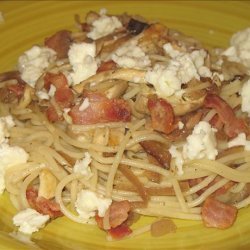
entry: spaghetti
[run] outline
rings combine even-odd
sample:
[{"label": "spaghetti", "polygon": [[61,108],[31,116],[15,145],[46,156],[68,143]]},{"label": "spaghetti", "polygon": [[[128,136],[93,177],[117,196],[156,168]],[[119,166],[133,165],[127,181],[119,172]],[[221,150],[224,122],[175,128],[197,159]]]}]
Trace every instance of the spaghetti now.
[{"label": "spaghetti", "polygon": [[[14,161],[10,158],[2,160],[0,167],[3,174],[3,182],[14,206],[20,211],[31,208],[44,215],[49,215],[51,220],[63,215],[78,223],[96,224],[102,229],[108,232],[108,239],[118,239],[139,234],[150,230],[150,225],[132,232],[130,226],[132,214],[193,220],[202,220],[206,226],[223,229],[232,226],[236,218],[237,210],[250,204],[250,181],[249,120],[247,113],[241,109],[242,98],[241,89],[243,85],[250,84],[246,66],[239,63],[240,72],[227,72],[231,62],[225,55],[206,51],[195,39],[187,37],[158,23],[151,23],[128,15],[112,16],[90,12],[83,23],[76,17],[80,31],[74,33],[67,31],[60,31],[46,39],[43,46],[35,46],[19,58],[19,71],[4,73],[0,76],[1,123],[3,134],[1,149],[22,150],[22,154],[28,156]],[[110,29],[106,30],[99,27],[101,22],[109,22]],[[14,125],[8,125],[7,119],[13,119]],[[221,210],[217,218],[213,212],[217,210]],[[40,73],[35,78],[31,73],[36,71]],[[46,62],[39,68],[39,60]],[[234,143],[232,148],[228,146],[229,141]],[[19,225],[14,218],[14,224]]]}]

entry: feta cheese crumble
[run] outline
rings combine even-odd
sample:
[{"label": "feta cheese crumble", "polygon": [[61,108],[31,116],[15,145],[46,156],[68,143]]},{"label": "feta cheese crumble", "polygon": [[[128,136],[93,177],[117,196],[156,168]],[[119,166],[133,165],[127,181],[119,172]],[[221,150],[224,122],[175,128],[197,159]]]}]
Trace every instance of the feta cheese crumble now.
[{"label": "feta cheese crumble", "polygon": [[169,150],[170,153],[175,160],[175,163],[177,167],[177,171],[178,175],[183,173],[182,167],[185,159],[189,159],[189,160],[206,158],[211,160],[215,159],[218,153],[218,151],[216,148],[217,144],[215,135],[216,129],[212,128],[210,124],[209,123],[204,121],[200,121],[194,128],[192,134],[187,137],[186,142],[183,146],[182,151],[177,149],[176,147],[172,145]]},{"label": "feta cheese crumble", "polygon": [[51,83],[50,88],[48,94],[51,98],[52,97],[54,96],[56,91],[56,87],[52,84]]},{"label": "feta cheese crumble", "polygon": [[8,141],[5,139],[8,138],[10,136],[9,133],[9,129],[15,126],[15,124],[13,120],[12,116],[8,115],[10,116],[0,117],[0,144],[1,144]]},{"label": "feta cheese crumble", "polygon": [[241,63],[247,68],[249,73],[250,73],[250,27],[249,27],[234,34],[231,39],[230,41],[230,45],[232,45],[221,54],[227,56],[228,60],[237,62]]},{"label": "feta cheese crumble", "polygon": [[250,140],[249,142],[246,138],[246,134],[244,133],[239,133],[241,134],[237,134],[239,135],[228,142],[228,148],[230,148],[236,146],[244,146],[245,148],[245,150],[250,151]]},{"label": "feta cheese crumble", "polygon": [[74,173],[78,173],[82,174],[82,175],[87,177],[89,179],[92,175],[92,173],[89,164],[90,166],[91,160],[92,162],[91,155],[87,152],[85,152],[84,156],[81,160],[77,160],[73,168]]},{"label": "feta cheese crumble", "polygon": [[37,91],[36,94],[37,97],[42,100],[49,100],[49,96],[45,89],[44,89]]},{"label": "feta cheese crumble", "polygon": [[157,95],[161,97],[168,97],[181,91],[181,85],[189,82],[190,80],[195,79],[200,80],[200,77],[211,77],[212,73],[204,64],[207,54],[205,50],[196,50],[189,53],[185,53],[174,49],[170,43],[168,43],[163,46],[164,51],[172,58],[167,65],[162,65],[156,64],[153,69],[147,71],[145,78],[147,82],[151,84],[155,87]]},{"label": "feta cheese crumble", "polygon": [[97,195],[96,193],[89,190],[82,190],[77,194],[77,199],[75,203],[76,210],[81,218],[85,220],[87,223],[90,218],[95,216],[97,210],[98,216],[103,217],[104,217],[105,213],[111,204],[112,200],[107,198],[103,198],[103,197]]},{"label": "feta cheese crumble", "polygon": [[182,154],[177,148],[176,146],[172,145],[171,146],[169,149],[169,151],[171,155],[175,160],[175,164],[177,168],[177,173],[178,175],[182,175],[183,173],[183,169],[182,167],[184,163],[184,160]]},{"label": "feta cheese crumble", "polygon": [[28,159],[28,155],[25,151],[25,150],[20,147],[16,146],[10,146],[6,143],[2,143],[1,145],[0,143],[0,194],[2,194],[5,188],[5,184],[4,177],[6,169],[12,166],[24,163],[26,163]]},{"label": "feta cheese crumble", "polygon": [[106,13],[102,11],[101,13],[100,11],[101,16],[96,20],[92,23],[93,28],[92,29],[88,34],[87,32],[87,37],[93,39],[93,40],[97,40],[98,39],[114,32],[116,30],[114,29],[121,28],[122,26],[122,24],[117,17],[113,16],[109,16],[105,15]]},{"label": "feta cheese crumble", "polygon": [[89,107],[90,103],[88,98],[85,98],[81,105],[80,104],[79,111],[83,111]]},{"label": "feta cheese crumble", "polygon": [[28,209],[23,210],[18,213],[13,217],[13,221],[14,225],[19,227],[19,231],[25,234],[32,234],[33,232],[37,232],[39,229],[44,227],[46,222],[50,219],[49,215],[43,215],[39,213],[35,210],[30,208],[26,208]]},{"label": "feta cheese crumble", "polygon": [[120,47],[112,54],[111,59],[115,62],[121,67],[128,68],[135,68],[142,69],[148,66],[150,66],[151,62],[149,58],[142,49],[136,44],[139,43],[135,40],[131,40]]},{"label": "feta cheese crumble", "polygon": [[250,117],[250,79],[244,83],[240,92],[242,98],[241,107],[242,112],[244,112],[248,113],[248,117]]},{"label": "feta cheese crumble", "polygon": [[216,129],[212,128],[210,124],[208,122],[202,121],[201,121],[194,128],[192,134],[187,137],[187,141],[183,148],[183,152],[184,158],[191,159],[195,159],[208,158],[206,159],[214,160],[217,154],[218,154],[218,150],[216,148],[217,144],[215,136]]},{"label": "feta cheese crumble", "polygon": [[183,129],[184,125],[184,123],[180,121],[178,123],[178,127],[180,130]]},{"label": "feta cheese crumble", "polygon": [[70,48],[68,54],[70,64],[72,65],[73,71],[73,72],[69,74],[72,79],[73,85],[77,84],[91,76],[95,74],[97,70],[97,63],[95,59],[96,49],[96,47],[94,43],[81,43],[77,44],[75,43],[70,46]]},{"label": "feta cheese crumble", "polygon": [[27,50],[24,54],[19,57],[18,62],[18,68],[21,73],[21,78],[28,84],[32,87],[34,88],[35,84],[38,79],[43,73],[46,68],[53,62],[55,61],[56,57],[56,52],[50,48],[35,46],[34,45],[31,49]]}]

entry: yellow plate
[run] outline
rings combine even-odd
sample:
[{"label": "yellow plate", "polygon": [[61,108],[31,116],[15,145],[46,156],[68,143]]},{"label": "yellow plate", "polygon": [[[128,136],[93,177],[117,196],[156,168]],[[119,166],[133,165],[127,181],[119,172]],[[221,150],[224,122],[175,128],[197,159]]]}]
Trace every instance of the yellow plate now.
[{"label": "yellow plate", "polygon": [[[171,27],[198,38],[207,45],[214,46],[227,46],[231,34],[250,25],[250,2],[204,1],[102,1],[28,1],[24,2],[16,1],[0,1],[0,9],[6,22],[0,24],[0,72],[13,69],[20,54],[34,44],[42,43],[45,37],[60,29],[75,29],[73,16],[77,13],[83,17],[89,10],[99,11],[100,8],[107,8],[110,13],[120,13],[125,12],[142,15],[149,19],[158,20]],[[5,194],[0,197],[0,249],[73,249],[202,249],[250,249],[250,207],[241,210],[234,226],[227,230],[208,229],[203,227],[200,222],[196,222],[180,220],[175,220],[178,227],[177,233],[157,238],[152,238],[147,234],[129,240],[109,243],[105,241],[105,233],[90,225],[80,225],[72,222],[65,218],[60,218],[54,221],[41,231],[33,235],[32,240],[22,244],[8,234],[13,231],[12,217],[15,212],[9,201],[8,196]],[[151,218],[143,218],[138,225],[146,225]]]}]

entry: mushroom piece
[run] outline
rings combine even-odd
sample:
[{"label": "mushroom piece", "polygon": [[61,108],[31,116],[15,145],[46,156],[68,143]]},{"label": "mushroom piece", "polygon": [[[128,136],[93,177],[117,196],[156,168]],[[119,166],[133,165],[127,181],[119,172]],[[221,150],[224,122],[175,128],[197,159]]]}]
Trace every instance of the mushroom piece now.
[{"label": "mushroom piece", "polygon": [[109,99],[118,98],[123,95],[128,87],[128,85],[127,81],[126,81],[121,80],[119,81],[112,87],[105,91],[105,94]]},{"label": "mushroom piece", "polygon": [[74,90],[78,93],[82,93],[82,90],[83,92],[85,86],[94,82],[96,84],[97,84],[103,81],[114,79],[122,80],[127,81],[132,81],[133,83],[134,79],[136,79],[138,84],[139,83],[146,83],[145,79],[145,75],[146,71],[134,69],[120,68],[118,69],[101,72],[93,76],[92,76],[78,84],[74,86],[73,85]]},{"label": "mushroom piece", "polygon": [[171,95],[173,96],[168,97],[164,97],[171,105],[173,107],[174,113],[177,117],[178,116],[184,115],[192,111],[196,110],[202,106],[206,95],[206,91],[205,90],[201,90],[199,91],[192,92],[188,93],[185,93],[181,96]]},{"label": "mushroom piece", "polygon": [[55,192],[56,188],[58,182],[56,177],[47,169],[43,169],[39,175],[40,184],[39,186],[38,195],[39,197],[43,197],[47,199],[50,199],[54,197],[55,196]]}]

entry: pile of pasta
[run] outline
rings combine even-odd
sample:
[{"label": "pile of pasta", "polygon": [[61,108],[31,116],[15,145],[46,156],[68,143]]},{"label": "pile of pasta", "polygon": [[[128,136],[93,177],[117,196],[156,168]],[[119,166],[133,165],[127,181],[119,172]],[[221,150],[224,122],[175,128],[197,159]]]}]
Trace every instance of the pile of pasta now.
[{"label": "pile of pasta", "polygon": [[[238,209],[248,206],[250,199],[250,153],[247,149],[249,134],[249,117],[241,108],[242,99],[241,90],[249,78],[247,68],[239,62],[231,61],[219,50],[207,50],[196,40],[156,22],[149,22],[138,16],[121,15],[111,16],[104,13],[88,12],[85,21],[81,21],[79,16],[75,17],[79,31],[73,32],[66,30],[59,31],[46,39],[41,47],[49,48],[55,52],[55,59],[46,65],[33,86],[26,81],[20,70],[0,74],[0,117],[11,116],[15,125],[9,127],[6,137],[10,146],[22,148],[28,155],[27,161],[6,167],[4,174],[4,182],[11,201],[18,211],[31,208],[53,220],[62,215],[78,223],[96,224],[108,233],[108,239],[119,239],[133,236],[151,230],[152,235],[160,235],[177,230],[171,218],[203,221],[205,226],[223,229],[232,226],[237,216]],[[95,60],[97,67],[91,74],[88,70],[86,78],[77,82],[70,75],[75,69],[70,60],[69,51],[76,44],[94,44],[95,48],[94,56],[86,63],[87,71],[90,64]],[[210,73],[200,73],[197,67],[196,76],[188,80],[189,69],[180,64],[171,64],[175,59],[202,50],[204,55],[202,67]],[[87,191],[108,204],[102,213],[97,209],[91,212],[90,218],[83,218],[79,206],[86,204],[79,199],[81,191]],[[193,150],[197,150],[196,143],[187,145],[199,124],[209,129],[211,135],[205,135],[198,155],[191,157]],[[121,23],[101,36],[96,33],[98,21],[105,23],[107,19]],[[142,228],[132,229],[131,225],[138,219],[138,215],[152,216],[156,218],[155,222]],[[240,137],[245,139],[245,143],[229,143]],[[171,66],[179,68],[172,77],[170,70]],[[47,94],[46,98],[39,95],[39,91]],[[212,145],[205,145],[207,140],[211,140]],[[123,55],[120,48],[127,49]],[[201,130],[198,136],[205,132]]]}]

